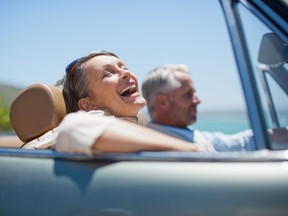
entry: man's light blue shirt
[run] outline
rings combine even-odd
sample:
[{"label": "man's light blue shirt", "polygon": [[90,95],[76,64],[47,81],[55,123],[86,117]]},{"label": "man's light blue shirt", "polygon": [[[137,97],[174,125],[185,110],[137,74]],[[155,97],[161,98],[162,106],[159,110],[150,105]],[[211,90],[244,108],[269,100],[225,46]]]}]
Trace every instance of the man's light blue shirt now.
[{"label": "man's light blue shirt", "polygon": [[214,147],[216,151],[220,152],[235,151],[251,151],[256,149],[254,143],[252,130],[247,130],[234,134],[228,135],[221,132],[215,132],[201,131],[188,128],[178,128],[170,126],[157,124],[150,122],[147,125],[147,127],[177,138],[190,142],[194,142],[194,137],[195,133],[201,134],[205,139],[209,143]]}]

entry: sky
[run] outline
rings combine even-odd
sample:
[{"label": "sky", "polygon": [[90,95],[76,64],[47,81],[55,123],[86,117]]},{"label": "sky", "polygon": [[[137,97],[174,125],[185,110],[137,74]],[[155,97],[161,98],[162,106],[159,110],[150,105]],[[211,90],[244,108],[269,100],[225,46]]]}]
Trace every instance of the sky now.
[{"label": "sky", "polygon": [[34,83],[44,83],[52,85],[65,74],[65,66],[75,59],[84,55],[93,50],[107,50],[115,53],[125,62],[127,66],[137,77],[140,84],[148,71],[162,64],[186,64],[189,68],[198,95],[202,102],[198,109],[199,111],[216,110],[240,110],[245,109],[244,101],[239,79],[236,68],[226,26],[219,2],[215,0],[200,1],[196,0],[149,0],[143,1],[121,0],[49,0],[10,0],[0,2],[0,26],[1,30],[0,39],[0,58],[1,63],[0,82],[23,88]]}]

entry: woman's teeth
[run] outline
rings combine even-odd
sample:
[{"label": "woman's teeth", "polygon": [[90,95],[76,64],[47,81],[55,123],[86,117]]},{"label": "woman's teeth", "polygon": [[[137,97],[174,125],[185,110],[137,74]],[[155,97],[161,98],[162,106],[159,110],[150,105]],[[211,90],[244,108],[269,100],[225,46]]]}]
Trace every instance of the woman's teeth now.
[{"label": "woman's teeth", "polygon": [[124,96],[122,95],[127,94],[130,92],[130,91],[136,88],[136,85],[134,84],[132,84],[122,90],[120,91],[120,95]]}]

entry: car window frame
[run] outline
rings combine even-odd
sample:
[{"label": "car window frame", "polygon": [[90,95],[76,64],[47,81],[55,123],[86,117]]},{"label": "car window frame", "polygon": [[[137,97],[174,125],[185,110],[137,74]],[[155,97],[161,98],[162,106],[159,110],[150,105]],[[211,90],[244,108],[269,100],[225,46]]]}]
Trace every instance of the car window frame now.
[{"label": "car window frame", "polygon": [[[259,1],[253,1],[241,0],[237,1],[227,0],[219,0],[224,14],[230,37],[238,70],[246,102],[250,124],[254,134],[254,138],[257,150],[266,149],[272,150],[272,146],[267,131],[266,123],[256,82],[253,71],[250,57],[245,39],[245,34],[241,22],[241,18],[238,9],[238,4],[241,4],[247,8],[252,13],[285,41],[287,41],[287,37],[285,36],[285,32],[283,32],[285,21],[263,2]],[[269,11],[269,17],[267,12],[267,11]]]}]

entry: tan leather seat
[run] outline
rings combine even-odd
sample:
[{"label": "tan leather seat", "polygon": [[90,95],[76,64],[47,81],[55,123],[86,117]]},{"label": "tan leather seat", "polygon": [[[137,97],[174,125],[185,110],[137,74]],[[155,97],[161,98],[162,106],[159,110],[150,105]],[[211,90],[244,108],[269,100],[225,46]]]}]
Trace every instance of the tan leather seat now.
[{"label": "tan leather seat", "polygon": [[27,87],[22,91],[18,95],[14,100],[11,105],[10,112],[10,120],[19,139],[25,143],[37,138],[56,127],[57,127],[67,113],[67,111],[61,88],[55,86],[51,86],[43,84],[34,84]]}]

